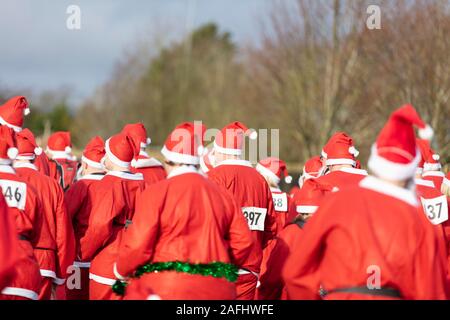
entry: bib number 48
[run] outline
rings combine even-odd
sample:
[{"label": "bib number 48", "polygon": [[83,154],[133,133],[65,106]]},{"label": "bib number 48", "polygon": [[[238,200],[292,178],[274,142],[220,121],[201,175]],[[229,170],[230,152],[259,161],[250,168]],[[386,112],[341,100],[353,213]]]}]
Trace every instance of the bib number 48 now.
[{"label": "bib number 48", "polygon": [[264,231],[265,221],[267,213],[267,209],[265,208],[249,207],[243,207],[242,210],[243,214],[247,221],[250,230],[255,231]]}]

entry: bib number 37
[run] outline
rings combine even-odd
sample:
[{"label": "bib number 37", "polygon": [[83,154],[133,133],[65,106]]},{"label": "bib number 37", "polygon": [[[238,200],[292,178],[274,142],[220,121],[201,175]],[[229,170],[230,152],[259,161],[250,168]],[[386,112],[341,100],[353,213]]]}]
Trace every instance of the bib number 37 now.
[{"label": "bib number 37", "polygon": [[435,198],[431,199],[427,199],[421,198],[421,201],[425,212],[428,218],[432,224],[437,225],[442,223],[448,220],[448,209],[447,200],[445,196]]},{"label": "bib number 37", "polygon": [[242,210],[243,214],[247,221],[250,230],[255,231],[264,231],[265,221],[267,213],[267,209],[265,208],[249,207],[243,207]]}]

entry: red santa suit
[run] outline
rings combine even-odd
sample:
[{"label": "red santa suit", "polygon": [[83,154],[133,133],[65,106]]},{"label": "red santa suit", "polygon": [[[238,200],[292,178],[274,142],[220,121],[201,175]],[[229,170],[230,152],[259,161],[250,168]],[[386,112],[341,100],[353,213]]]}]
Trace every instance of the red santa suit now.
[{"label": "red santa suit", "polygon": [[358,186],[348,188],[327,197],[313,217],[307,223],[302,239],[302,250],[294,251],[286,262],[283,272],[289,299],[319,299],[321,296],[326,299],[445,299],[445,262],[440,254],[440,244],[436,231],[423,215],[416,213],[420,205],[414,192],[397,186],[380,179],[404,181],[414,176],[420,157],[416,150],[414,134],[412,123],[425,127],[412,106],[407,105],[394,112],[389,121],[380,134],[373,148],[368,167],[380,178],[368,177],[362,180]]},{"label": "red santa suit", "polygon": [[136,144],[140,146],[140,152],[138,157],[132,161],[131,166],[131,172],[136,173],[141,173],[144,177],[145,182],[148,184],[152,184],[162,180],[166,178],[166,173],[164,168],[162,164],[156,159],[151,157],[145,152],[145,148],[151,143],[151,139],[148,135],[145,126],[141,123],[136,123],[134,124],[128,124],[123,128],[122,133],[127,135],[134,139]]},{"label": "red santa suit", "polygon": [[[183,123],[175,128],[166,141],[161,154],[170,162],[184,164],[171,170],[167,180],[149,187],[138,197],[135,216],[131,225],[124,233],[115,269],[116,276],[120,279],[131,274],[139,267],[145,264],[180,262],[196,265],[200,264],[211,265],[217,262],[242,266],[252,250],[253,240],[245,219],[233,199],[225,190],[211,182],[199,173],[194,166],[199,164],[198,149],[203,138],[196,136],[193,123]],[[188,272],[177,272],[170,270],[164,270],[157,273],[146,273],[138,279],[132,279],[131,285],[127,287],[127,295],[140,299],[146,299],[149,292],[153,292],[162,299],[193,300],[193,299],[224,300],[234,299],[236,295],[235,286],[231,280],[222,276],[214,277],[206,273],[195,274]],[[182,131],[190,133],[181,137],[177,134]],[[143,296],[138,296],[137,292],[144,292]],[[142,286],[149,289],[143,291]]]},{"label": "red santa suit", "polygon": [[6,286],[7,282],[11,280],[15,273],[15,266],[19,261],[20,257],[19,254],[20,250],[18,241],[16,228],[10,212],[2,193],[0,196],[0,292]]},{"label": "red santa suit", "polygon": [[72,147],[70,132],[55,132],[48,139],[47,151],[53,161],[49,161],[49,166],[50,176],[57,180],[60,183],[64,190],[67,190],[76,179],[78,167],[78,163],[72,155],[71,153]]},{"label": "red santa suit", "polygon": [[[98,183],[92,193],[92,207],[88,223],[88,227],[80,240],[80,260],[85,261],[91,261],[90,272],[89,294],[91,300],[118,299],[113,293],[111,287],[114,283],[113,264],[115,262],[124,228],[131,222],[134,214],[136,194],[144,189],[145,183],[141,174],[134,174],[130,172],[116,171],[110,171]],[[139,148],[130,137],[123,134],[118,134],[107,140],[105,144],[106,157],[117,165],[123,167],[129,167],[132,160],[139,152]]]},{"label": "red santa suit", "polygon": [[18,152],[15,146],[14,132],[9,128],[5,126],[0,126],[0,186],[9,209],[9,214],[14,215],[15,223],[19,239],[19,251],[20,260],[15,266],[15,276],[8,280],[0,295],[0,299],[38,299],[38,293],[40,289],[41,276],[39,272],[39,267],[33,252],[34,248],[45,245],[45,240],[42,236],[48,229],[40,209],[34,190],[18,177],[11,165]]},{"label": "red santa suit", "polygon": [[66,287],[66,296],[67,300],[89,300],[89,276],[90,260],[83,260],[81,257],[85,255],[81,252],[80,239],[84,236],[89,224],[89,219],[92,209],[92,200],[95,196],[95,189],[105,175],[103,166],[101,162],[105,154],[104,142],[102,138],[98,136],[90,140],[83,151],[82,162],[88,165],[89,168],[99,170],[97,172],[81,176],[68,190],[65,194],[65,200],[68,213],[71,218],[74,229],[76,245],[76,259],[73,266],[74,272],[78,273],[80,279],[78,283],[68,284]]},{"label": "red santa suit", "polygon": [[[277,214],[274,209],[271,191],[266,181],[252,166],[250,162],[243,160],[235,160],[229,159],[216,164],[215,168],[210,171],[208,175],[210,179],[229,191],[242,211],[247,220],[249,227],[252,232],[255,243],[254,248],[244,267],[240,272],[240,276],[237,282],[237,299],[244,299],[249,300],[254,299],[256,287],[261,265],[264,249],[275,236],[277,232]],[[244,133],[249,130],[240,123],[236,122],[227,126],[218,133],[214,142],[214,151],[220,153],[239,156],[242,152]]]},{"label": "red santa suit", "polygon": [[44,217],[49,229],[49,233],[44,234],[45,240],[45,244],[35,249],[35,254],[41,268],[40,272],[44,279],[39,298],[48,300],[51,296],[52,283],[63,285],[67,275],[67,269],[73,262],[75,255],[75,247],[73,230],[70,218],[67,214],[64,202],[64,195],[62,189],[55,180],[38,172],[37,167],[33,164],[28,162],[33,160],[37,154],[42,154],[42,149],[37,147],[33,134],[27,129],[25,129],[17,134],[17,145],[19,152],[16,160],[22,160],[26,162],[15,162],[14,167],[18,176],[22,178],[28,185],[39,191],[37,195]]}]

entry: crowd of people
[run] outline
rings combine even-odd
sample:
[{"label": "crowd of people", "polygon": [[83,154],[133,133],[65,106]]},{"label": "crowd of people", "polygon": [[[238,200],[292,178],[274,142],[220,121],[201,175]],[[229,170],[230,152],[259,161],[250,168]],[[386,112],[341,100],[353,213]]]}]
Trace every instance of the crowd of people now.
[{"label": "crowd of people", "polygon": [[161,151],[163,163],[147,154],[146,149],[151,142],[146,129],[142,123],[129,124],[105,141],[99,136],[93,137],[85,147],[80,160],[73,156],[70,132],[56,132],[49,137],[45,151],[37,145],[33,132],[23,127],[24,117],[30,112],[26,97],[18,96],[0,106],[0,218],[0,300],[154,300],[158,299],[201,300],[404,299],[446,299],[450,297],[450,227],[448,219],[450,192],[450,177],[444,174],[437,154],[431,147],[433,131],[420,117],[412,105],[406,105],[393,112],[373,144],[367,166],[370,174],[361,167],[354,141],[346,132],[336,132],[323,147],[321,154],[307,161],[297,185],[288,193],[280,189],[281,180],[291,183],[285,161],[273,157],[262,159],[254,166],[242,156],[246,138],[255,139],[256,133],[240,122],[233,122],[218,132],[210,149],[204,147],[205,126],[189,122],[178,125],[168,136]]}]

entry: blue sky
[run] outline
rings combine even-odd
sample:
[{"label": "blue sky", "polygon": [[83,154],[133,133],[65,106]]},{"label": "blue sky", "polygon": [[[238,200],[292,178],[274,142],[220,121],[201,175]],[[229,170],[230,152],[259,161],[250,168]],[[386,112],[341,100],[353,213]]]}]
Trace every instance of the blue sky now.
[{"label": "blue sky", "polygon": [[[271,6],[272,0],[77,0],[0,0],[0,85],[13,89],[19,87],[33,90],[35,92],[67,86],[73,89],[73,100],[77,102],[88,96],[109,77],[114,65],[121,57],[126,49],[135,45],[138,39],[147,38],[157,30],[165,36],[173,38],[178,37],[201,24],[210,21],[217,22],[222,29],[233,33],[233,39],[241,44],[256,41],[260,22],[266,17]],[[66,27],[67,7],[74,4],[81,8],[81,30],[69,31]]]}]

